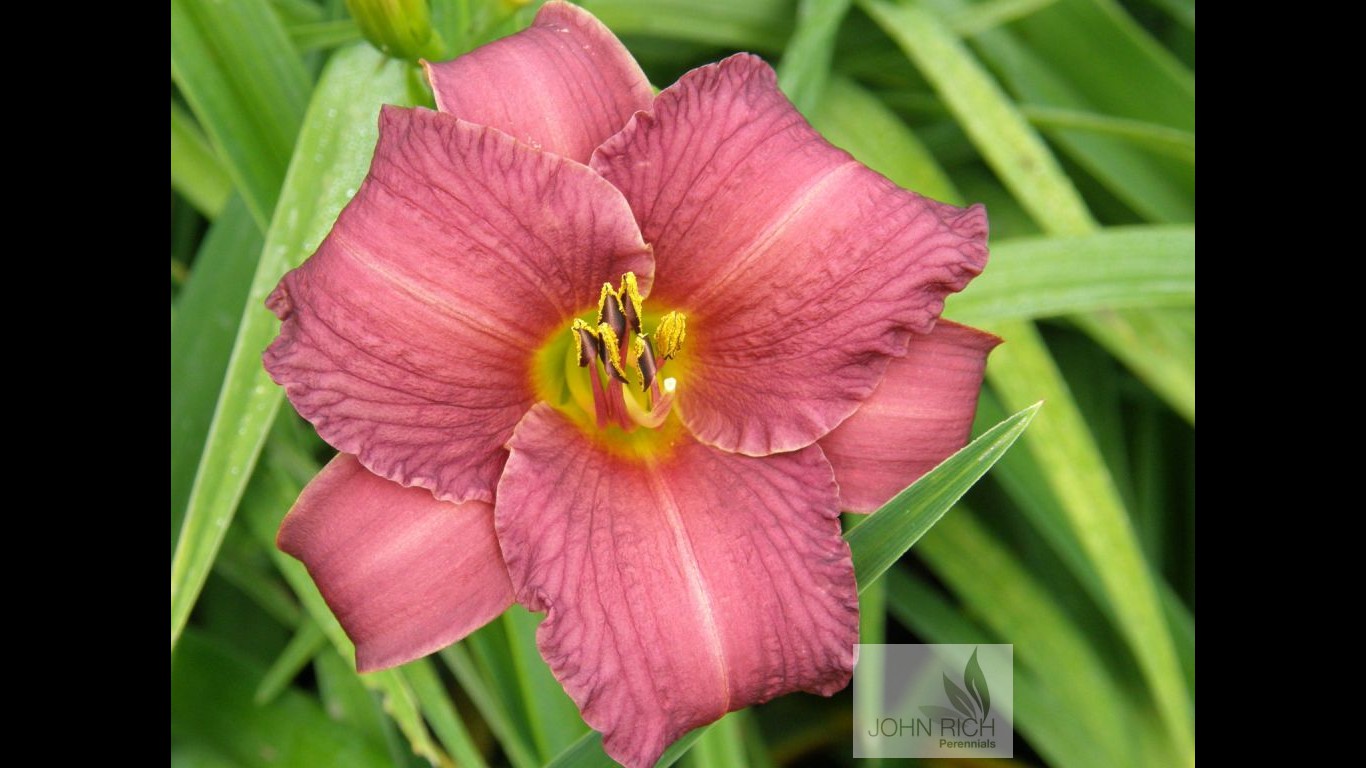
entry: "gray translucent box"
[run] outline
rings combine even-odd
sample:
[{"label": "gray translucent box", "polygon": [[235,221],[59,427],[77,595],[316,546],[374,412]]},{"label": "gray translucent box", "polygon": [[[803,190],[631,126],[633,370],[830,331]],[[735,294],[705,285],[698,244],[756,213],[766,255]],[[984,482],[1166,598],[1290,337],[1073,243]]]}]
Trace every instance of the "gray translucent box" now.
[{"label": "gray translucent box", "polygon": [[1008,644],[862,644],[856,647],[857,658],[853,680],[853,757],[984,758],[1013,756],[1013,646]]}]

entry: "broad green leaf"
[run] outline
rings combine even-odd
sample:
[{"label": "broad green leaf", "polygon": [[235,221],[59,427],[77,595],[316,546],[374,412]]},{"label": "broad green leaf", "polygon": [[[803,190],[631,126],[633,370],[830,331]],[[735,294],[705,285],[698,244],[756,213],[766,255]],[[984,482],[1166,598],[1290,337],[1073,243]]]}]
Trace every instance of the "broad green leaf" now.
[{"label": "broad green leaf", "polygon": [[194,261],[194,268],[176,300],[177,318],[171,329],[170,371],[170,499],[172,518],[172,548],[176,539],[222,383],[263,240],[243,202],[235,197],[210,229]]},{"label": "broad green leaf", "polygon": [[1020,411],[988,430],[893,498],[846,534],[850,547],[860,590],[865,590],[879,578],[919,540],[1010,447],[1036,416],[1040,403]]},{"label": "broad green leaf", "polygon": [[777,71],[780,88],[804,115],[809,115],[822,97],[830,72],[837,32],[853,0],[799,0],[794,33],[785,50]]},{"label": "broad green leaf", "polygon": [[1093,228],[1095,223],[1077,191],[1046,146],[993,79],[936,16],[917,5],[892,3],[888,0],[861,0],[861,6],[895,40],[933,87],[992,168],[1030,214],[1041,223],[1047,221],[1062,225],[1049,228],[1055,233],[1081,234]]},{"label": "broad green leaf", "polygon": [[271,219],[309,97],[309,78],[278,19],[265,0],[236,0],[232,2],[212,2],[208,0],[171,0],[171,72],[173,80],[213,144],[228,173],[262,231]]},{"label": "broad green leaf", "polygon": [[1073,318],[1088,334],[1124,363],[1145,383],[1191,424],[1195,424],[1195,320],[1193,310],[1172,310],[1160,312],[1107,311]]},{"label": "broad green leaf", "polygon": [[264,299],[287,269],[300,263],[319,243],[364,176],[376,140],[379,105],[403,101],[405,90],[401,66],[386,62],[368,46],[360,45],[337,53],[322,76],[299,139],[299,146],[256,269],[190,495],[171,570],[171,642],[172,648],[201,589],[283,396],[265,373],[258,358],[278,329],[278,322],[263,306]]},{"label": "broad green leaf", "polygon": [[846,78],[832,76],[815,107],[808,116],[814,127],[832,143],[849,152],[857,159],[901,186],[937,200],[955,202],[961,200],[958,192],[932,155],[906,124],[874,95]]},{"label": "broad green leaf", "polygon": [[944,314],[966,323],[981,323],[1006,319],[1029,319],[1129,307],[1192,306],[1195,300],[1195,232],[1193,227],[1141,227],[1108,228],[1085,236],[1027,238],[993,242],[987,269],[964,292],[950,296]]},{"label": "broad green leaf", "polygon": [[265,672],[208,638],[190,631],[171,661],[171,731],[173,742],[182,739],[208,748],[239,766],[298,766],[302,768],[324,765],[346,768],[388,765],[385,754],[357,733],[330,719],[311,698],[293,690],[285,691],[268,706],[260,706],[253,701],[253,689]]},{"label": "broad green leaf", "polygon": [[172,100],[170,120],[170,165],[172,189],[178,192],[207,218],[214,219],[220,214],[232,191],[232,182],[204,136],[188,113]]},{"label": "broad green leaf", "polygon": [[1008,407],[1029,398],[1043,398],[1049,405],[1046,417],[1038,420],[1025,445],[1036,457],[1072,533],[1096,571],[1120,631],[1137,659],[1183,763],[1193,756],[1191,713],[1180,665],[1165,619],[1152,573],[1144,559],[1130,519],[1108,469],[1059,371],[1032,323],[1012,322],[989,326],[989,330],[1010,340],[995,351],[987,372],[990,383]]}]

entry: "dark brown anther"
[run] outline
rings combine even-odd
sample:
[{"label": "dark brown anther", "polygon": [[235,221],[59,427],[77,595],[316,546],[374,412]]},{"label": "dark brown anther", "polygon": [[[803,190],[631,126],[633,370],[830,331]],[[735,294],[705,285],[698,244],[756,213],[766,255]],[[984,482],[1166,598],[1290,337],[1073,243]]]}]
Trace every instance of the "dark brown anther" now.
[{"label": "dark brown anther", "polygon": [[642,375],[642,390],[648,390],[654,381],[658,368],[653,349],[653,343],[647,338],[643,338],[642,350],[637,360],[639,369]]},{"label": "dark brown anther", "polygon": [[577,347],[579,367],[589,367],[595,358],[600,359],[604,356],[600,341],[590,328],[585,325],[581,326],[576,324],[573,330],[576,332],[578,343]]},{"label": "dark brown anther", "polygon": [[600,325],[604,323],[610,326],[618,339],[625,338],[625,333],[627,326],[627,319],[623,312],[619,299],[615,295],[608,294],[603,297],[599,320]]}]

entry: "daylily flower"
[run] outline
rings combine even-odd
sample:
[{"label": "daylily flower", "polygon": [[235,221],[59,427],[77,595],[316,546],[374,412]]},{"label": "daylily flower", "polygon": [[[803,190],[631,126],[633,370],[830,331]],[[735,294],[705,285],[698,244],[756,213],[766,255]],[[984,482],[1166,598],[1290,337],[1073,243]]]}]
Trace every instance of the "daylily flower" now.
[{"label": "daylily flower", "polygon": [[439,111],[385,107],[370,174],[315,255],[284,278],[268,303],[284,323],[264,362],[296,408],[340,454],[306,489],[280,531],[279,546],[303,561],[354,642],[360,671],[394,666],[455,642],[517,602],[547,614],[536,636],[544,658],[613,757],[629,765],[649,765],[679,735],[730,712],[798,689],[829,695],[848,684],[857,640],[857,595],[839,510],[871,511],[965,442],[992,336],[938,320],[946,294],[960,289],[985,266],[987,222],[981,206],[961,210],[900,189],[822,139],[781,94],[770,66],[745,53],[693,71],[655,96],[629,52],[597,20],[576,7],[552,1],[526,30],[428,70]]}]

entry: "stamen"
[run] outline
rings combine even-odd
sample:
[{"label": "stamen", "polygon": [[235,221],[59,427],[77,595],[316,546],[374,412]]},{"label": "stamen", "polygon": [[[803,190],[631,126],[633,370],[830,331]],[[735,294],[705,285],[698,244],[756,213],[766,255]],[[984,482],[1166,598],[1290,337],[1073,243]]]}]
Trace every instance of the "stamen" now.
[{"label": "stamen", "polygon": [[684,315],[675,311],[666,314],[662,317],[654,335],[654,340],[660,357],[665,360],[672,359],[681,349],[686,336],[686,319]]},{"label": "stamen", "polygon": [[[670,414],[678,380],[671,377],[660,379],[659,373],[666,362],[680,352],[686,336],[685,316],[672,311],[662,317],[652,337],[641,333],[642,300],[635,275],[628,271],[622,277],[619,288],[605,282],[600,292],[596,325],[576,318],[570,326],[575,339],[578,367],[587,368],[591,384],[594,415],[600,430],[614,424],[629,432],[640,426],[658,429]],[[628,360],[646,397],[644,403],[624,390],[628,380],[624,363]],[[589,394],[579,384],[571,384],[570,389],[584,408]],[[599,361],[608,376],[604,380],[598,367]]]}]

